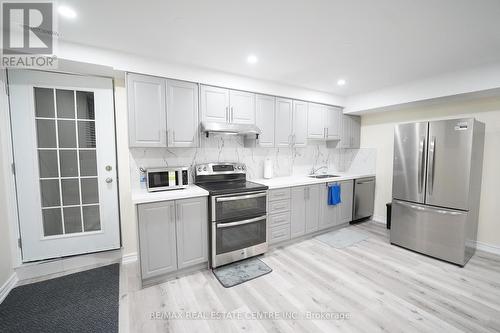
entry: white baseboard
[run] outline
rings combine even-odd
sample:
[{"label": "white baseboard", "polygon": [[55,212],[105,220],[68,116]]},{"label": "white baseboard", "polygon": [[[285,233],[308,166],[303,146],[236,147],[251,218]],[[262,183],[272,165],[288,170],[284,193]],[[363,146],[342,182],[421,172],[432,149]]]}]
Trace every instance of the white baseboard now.
[{"label": "white baseboard", "polygon": [[16,287],[18,280],[17,274],[14,272],[0,288],[0,305],[8,295],[13,288]]},{"label": "white baseboard", "polygon": [[478,241],[476,241],[476,249],[479,250],[490,253],[498,255],[500,255],[500,246],[493,245],[486,243]]},{"label": "white baseboard", "polygon": [[122,256],[122,264],[128,264],[136,262],[138,260],[138,256],[137,252],[135,252],[133,253],[127,254]]}]

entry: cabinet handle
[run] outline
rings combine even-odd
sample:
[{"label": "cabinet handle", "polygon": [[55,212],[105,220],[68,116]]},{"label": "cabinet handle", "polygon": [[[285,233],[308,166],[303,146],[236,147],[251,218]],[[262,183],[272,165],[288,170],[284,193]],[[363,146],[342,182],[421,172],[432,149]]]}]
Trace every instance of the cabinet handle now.
[{"label": "cabinet handle", "polygon": [[226,113],[226,121],[229,122],[230,122],[229,111],[229,107],[227,106],[225,107]]},{"label": "cabinet handle", "polygon": [[231,107],[230,116],[230,122],[232,123],[234,120],[234,112],[233,107]]},{"label": "cabinet handle", "polygon": [[326,131],[326,138],[328,138],[329,134],[329,130],[327,126]]}]

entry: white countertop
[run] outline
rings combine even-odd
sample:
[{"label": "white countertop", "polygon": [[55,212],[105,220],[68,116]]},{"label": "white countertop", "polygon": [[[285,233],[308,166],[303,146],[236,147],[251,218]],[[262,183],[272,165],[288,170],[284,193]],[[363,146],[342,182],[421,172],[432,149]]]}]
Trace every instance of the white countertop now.
[{"label": "white countertop", "polygon": [[132,191],[132,202],[136,204],[174,200],[190,198],[208,196],[209,192],[195,185],[191,184],[187,188],[183,189],[163,191],[153,192],[149,192],[145,189],[138,189]]},{"label": "white countertop", "polygon": [[270,189],[274,189],[288,187],[307,185],[318,184],[330,182],[341,181],[346,180],[357,179],[367,177],[374,177],[376,174],[354,174],[346,173],[332,172],[331,174],[340,176],[338,177],[326,178],[318,179],[306,176],[299,175],[293,176],[280,177],[276,177],[269,179],[251,179],[251,181],[268,186]]}]

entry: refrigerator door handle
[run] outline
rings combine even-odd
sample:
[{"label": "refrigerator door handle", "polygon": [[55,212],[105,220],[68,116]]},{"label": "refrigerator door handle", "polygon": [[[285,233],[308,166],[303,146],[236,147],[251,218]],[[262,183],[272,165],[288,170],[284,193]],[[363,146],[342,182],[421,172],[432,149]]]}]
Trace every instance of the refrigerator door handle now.
[{"label": "refrigerator door handle", "polygon": [[436,207],[430,208],[423,206],[412,204],[407,202],[397,200],[399,201],[395,201],[395,203],[403,206],[409,207],[409,208],[421,211],[427,211],[440,214],[443,214],[456,216],[465,214],[465,212],[453,211],[444,209],[440,209]]},{"label": "refrigerator door handle", "polygon": [[434,180],[435,152],[436,138],[434,135],[430,143],[429,152],[429,166],[428,164],[429,170],[429,187],[428,192],[431,196],[433,192]]},{"label": "refrigerator door handle", "polygon": [[425,138],[426,137],[422,136],[419,143],[419,148],[418,169],[418,193],[422,193],[423,187],[424,178],[424,174],[425,164],[424,166],[425,160],[424,154],[425,150],[424,148],[425,146]]}]

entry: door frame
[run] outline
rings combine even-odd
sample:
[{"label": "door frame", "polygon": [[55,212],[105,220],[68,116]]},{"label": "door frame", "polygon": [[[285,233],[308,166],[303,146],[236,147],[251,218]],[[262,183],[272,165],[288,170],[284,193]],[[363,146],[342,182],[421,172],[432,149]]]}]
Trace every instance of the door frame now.
[{"label": "door frame", "polygon": [[[13,167],[14,163],[14,149],[13,144],[12,121],[10,102],[9,83],[9,69],[0,69],[0,108],[5,108],[5,112],[0,113],[0,120],[5,120],[5,122],[0,122],[0,137],[5,132],[5,138],[0,138],[1,150],[1,156],[5,163],[6,168],[4,174],[0,176],[5,178],[4,180],[8,187],[6,191],[12,201],[7,203],[8,214],[9,216],[7,223],[9,230],[9,236],[11,251],[12,268],[28,267],[33,264],[65,259],[73,257],[83,256],[103,252],[123,250],[122,224],[122,206],[120,200],[120,185],[118,160],[118,148],[116,124],[116,120],[115,78],[110,76],[91,73],[91,74],[59,71],[51,71],[32,69],[28,70],[33,71],[45,72],[53,74],[59,74],[89,77],[97,77],[110,79],[112,88],[113,116],[113,125],[115,128],[114,138],[115,146],[114,152],[116,161],[116,175],[118,219],[119,245],[119,249],[98,251],[68,256],[52,259],[45,259],[37,261],[23,262],[21,243],[21,238],[19,214],[19,207],[15,172]],[[6,139],[4,143],[3,139]]]}]

